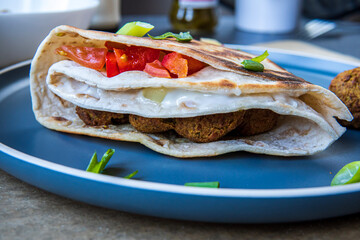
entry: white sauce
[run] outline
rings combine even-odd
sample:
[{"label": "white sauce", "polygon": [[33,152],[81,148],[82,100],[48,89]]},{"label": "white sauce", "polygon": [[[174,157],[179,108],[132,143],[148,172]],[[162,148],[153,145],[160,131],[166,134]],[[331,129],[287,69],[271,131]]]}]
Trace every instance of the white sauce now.
[{"label": "white sauce", "polygon": [[233,103],[234,99],[239,98],[234,95],[225,95],[206,93],[191,91],[179,89],[175,89],[169,91],[161,103],[161,107],[165,109],[169,109],[174,108],[180,109],[184,108],[197,109],[201,111],[210,111],[220,106],[229,105]]},{"label": "white sauce", "polygon": [[[320,118],[321,115],[298,98],[298,96],[293,96],[283,93],[246,94],[242,93],[240,87],[230,92],[220,92],[216,93],[168,87],[167,94],[160,104],[156,102],[144,97],[141,88],[129,90],[124,90],[127,84],[122,82],[129,81],[129,76],[125,79],[125,73],[112,78],[107,78],[97,71],[83,67],[71,61],[63,61],[54,64],[50,69],[46,80],[50,90],[60,97],[81,107],[104,111],[135,114],[147,117],[169,118],[174,117],[188,117],[211,114],[231,112],[255,108],[259,108],[270,109],[280,114],[302,116],[310,118]],[[214,72],[207,68],[199,72],[196,76],[188,77],[188,80],[199,81],[206,81],[217,79],[221,79],[221,76],[214,76],[222,73],[235,80],[236,74],[227,72]],[[136,71],[127,73],[134,78],[130,78],[132,84],[138,84],[143,87],[150,82],[155,83],[165,81],[160,79],[153,79],[144,72]],[[159,87],[164,88],[162,84],[158,85],[150,85],[149,87],[155,88]],[[121,89],[111,88],[106,87],[114,84]],[[250,82],[254,79],[246,79],[245,82]],[[207,73],[209,70],[213,75]],[[179,87],[179,84],[173,86]]]}]

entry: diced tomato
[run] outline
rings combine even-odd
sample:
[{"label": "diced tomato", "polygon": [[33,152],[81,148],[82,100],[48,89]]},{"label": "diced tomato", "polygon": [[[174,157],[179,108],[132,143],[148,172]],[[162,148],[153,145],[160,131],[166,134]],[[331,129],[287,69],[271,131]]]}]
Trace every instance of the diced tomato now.
[{"label": "diced tomato", "polygon": [[143,47],[132,46],[124,49],[117,49],[115,48],[113,49],[115,54],[118,66],[120,73],[123,72],[133,70],[144,70],[146,63],[150,63],[159,58],[160,50]]},{"label": "diced tomato", "polygon": [[114,49],[114,52],[116,59],[118,67],[120,73],[123,72],[127,71],[132,70],[131,65],[128,61],[128,58],[124,50],[118,49]]},{"label": "diced tomato", "polygon": [[183,56],[186,60],[187,58],[188,64],[188,75],[190,75],[199,71],[207,65],[207,64],[204,63],[193,58],[187,56]]},{"label": "diced tomato", "polygon": [[187,77],[188,71],[188,63],[186,59],[180,54],[175,52],[173,52],[164,56],[164,57],[161,63],[162,63],[163,66],[170,71],[170,73],[176,74],[179,78],[182,78]]},{"label": "diced tomato", "polygon": [[56,52],[61,55],[67,57],[83,66],[97,70],[101,70],[104,67],[107,50],[106,48],[87,47],[83,47],[73,46],[64,45],[56,49]]},{"label": "diced tomato", "polygon": [[168,54],[164,51],[160,51],[159,58],[158,60],[161,62],[166,54]]},{"label": "diced tomato", "polygon": [[112,51],[114,48],[119,49],[125,49],[127,46],[124,44],[115,42],[107,41],[105,42],[105,46],[107,49]]},{"label": "diced tomato", "polygon": [[116,58],[114,53],[112,52],[107,52],[106,57],[106,67],[107,77],[112,77],[118,75],[120,73],[118,68]]},{"label": "diced tomato", "polygon": [[167,78],[171,78],[170,74],[167,69],[163,66],[159,60],[155,60],[155,61],[151,63],[147,63],[145,67],[144,72],[145,72],[152,76],[156,77]]}]

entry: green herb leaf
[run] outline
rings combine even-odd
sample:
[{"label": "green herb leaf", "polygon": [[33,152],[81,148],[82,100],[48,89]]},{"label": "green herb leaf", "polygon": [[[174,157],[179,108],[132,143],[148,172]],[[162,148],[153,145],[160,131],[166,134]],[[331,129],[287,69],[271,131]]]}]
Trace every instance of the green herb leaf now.
[{"label": "green herb leaf", "polygon": [[264,53],[259,56],[256,57],[251,59],[251,60],[259,63],[266,59],[269,55],[269,52],[268,54],[267,49]]},{"label": "green herb leaf", "polygon": [[151,36],[149,33],[148,35],[151,39],[158,40],[163,40],[170,37],[177,38],[175,39],[179,42],[190,42],[193,38],[190,34],[190,32],[180,32],[179,34],[171,33],[173,32],[168,32],[158,36]]},{"label": "green herb leaf", "polygon": [[249,60],[245,60],[241,62],[245,69],[258,72],[262,72],[264,69],[264,65],[260,62],[264,60],[269,56],[269,54],[266,49],[266,51],[264,53],[259,56],[253,58]]},{"label": "green herb leaf", "polygon": [[258,72],[262,72],[264,69],[263,63],[262,65],[261,63],[251,60],[244,60],[241,64],[243,65],[245,69]]},{"label": "green herb leaf", "polygon": [[193,182],[185,183],[185,186],[199,187],[212,188],[219,188],[220,184],[218,181],[213,181],[215,182]]},{"label": "green herb leaf", "polygon": [[129,179],[136,175],[138,172],[138,170],[137,170],[132,173],[124,177],[124,178]]},{"label": "green herb leaf", "polygon": [[347,184],[360,182],[360,161],[354,161],[356,162],[352,162],[344,166],[334,177],[331,183],[331,186],[343,185]]},{"label": "green herb leaf", "polygon": [[101,173],[104,169],[106,165],[107,164],[114,153],[116,151],[113,149],[108,149],[106,153],[103,156],[100,162],[97,161],[97,153],[95,152],[92,157],[88,166],[86,170],[87,171],[95,173]]},{"label": "green herb leaf", "polygon": [[147,33],[154,28],[154,26],[146,22],[134,21],[135,22],[130,22],[126,24],[117,31],[116,34],[122,35],[126,35],[140,37],[144,36]]}]

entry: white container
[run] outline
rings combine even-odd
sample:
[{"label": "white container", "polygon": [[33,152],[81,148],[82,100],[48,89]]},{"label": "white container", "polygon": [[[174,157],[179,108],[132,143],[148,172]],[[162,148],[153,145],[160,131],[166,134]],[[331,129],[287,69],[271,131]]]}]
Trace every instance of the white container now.
[{"label": "white container", "polygon": [[0,0],[0,7],[0,68],[1,68],[20,61],[32,58],[38,46],[50,31],[50,30],[59,25],[69,25],[85,29],[88,28],[92,17],[100,1],[97,0],[12,0],[6,1]]},{"label": "white container", "polygon": [[91,22],[91,28],[98,29],[109,29],[118,28],[121,20],[120,10],[121,6],[121,1],[119,0],[101,0],[100,4]]},{"label": "white container", "polygon": [[240,30],[263,33],[287,33],[293,31],[297,26],[301,10],[302,0],[236,0],[236,5],[235,9],[236,21],[235,26]]}]

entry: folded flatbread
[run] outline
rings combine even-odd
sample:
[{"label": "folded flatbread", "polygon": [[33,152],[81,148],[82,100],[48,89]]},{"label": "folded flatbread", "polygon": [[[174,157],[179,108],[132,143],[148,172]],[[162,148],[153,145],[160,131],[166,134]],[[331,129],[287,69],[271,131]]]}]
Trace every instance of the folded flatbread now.
[{"label": "folded flatbread", "polygon": [[[37,121],[48,128],[59,131],[124,141],[138,142],[160,153],[178,157],[212,156],[237,151],[245,151],[263,154],[290,156],[314,154],[325,149],[345,132],[345,128],[341,127],[334,117],[350,121],[353,117],[343,103],[331,92],[319,86],[310,83],[294,75],[267,59],[262,62],[265,68],[263,72],[255,72],[244,69],[240,62],[255,56],[244,52],[193,40],[188,43],[181,43],[174,40],[155,40],[95,31],[83,30],[68,26],[59,26],[52,30],[39,47],[33,59],[30,72],[32,104]],[[87,126],[75,112],[76,105],[85,108],[116,113],[133,114],[149,118],[181,118],[233,112],[251,109],[268,109],[280,115],[277,125],[271,131],[252,136],[225,138],[213,142],[197,143],[172,133],[142,133],[129,124],[111,125],[105,127]],[[56,53],[55,50],[63,45],[103,47],[106,41],[117,42],[131,46],[140,46],[180,53],[205,63],[209,66],[185,78],[164,78],[154,77],[142,71],[128,71],[108,79],[102,72],[84,67]],[[142,91],[149,88],[160,88],[169,90],[161,104],[143,97]]]}]

